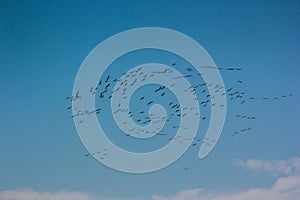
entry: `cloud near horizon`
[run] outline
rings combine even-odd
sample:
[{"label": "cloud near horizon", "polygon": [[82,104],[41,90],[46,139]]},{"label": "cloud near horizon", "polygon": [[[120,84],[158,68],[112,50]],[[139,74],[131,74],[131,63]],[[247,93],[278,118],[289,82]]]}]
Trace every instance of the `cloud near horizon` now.
[{"label": "cloud near horizon", "polygon": [[244,161],[243,160],[233,159],[233,165],[258,172],[259,171],[263,171],[272,174],[289,176],[280,178],[269,188],[255,188],[244,191],[240,191],[235,193],[218,193],[212,192],[204,194],[203,190],[199,188],[198,189],[186,190],[174,195],[168,196],[153,195],[152,200],[251,200],[255,199],[264,200],[298,200],[300,196],[300,157],[295,157],[288,160],[262,160],[252,159]]},{"label": "cloud near horizon", "polygon": [[37,192],[30,189],[19,189],[15,190],[12,190],[0,191],[0,200],[99,200],[94,198],[90,195],[85,193],[79,192],[53,192],[55,193],[47,192]]},{"label": "cloud near horizon", "polygon": [[[174,195],[166,196],[157,195],[153,195],[151,199],[154,200],[251,200],[255,199],[264,200],[297,200],[300,195],[300,176],[289,176],[280,178],[269,188],[255,188],[244,191],[233,193],[222,193],[210,192],[208,193],[199,188],[187,190],[182,191]],[[6,191],[0,191],[0,200],[99,200],[103,198],[96,198],[84,193],[76,192],[59,192],[55,193],[45,192],[40,193],[32,190],[10,190]],[[126,200],[121,198],[109,198],[105,200]]]},{"label": "cloud near horizon", "polygon": [[165,196],[154,195],[151,200],[251,200],[255,199],[264,200],[298,200],[300,195],[300,176],[290,176],[288,177],[284,177],[280,178],[275,182],[271,188],[258,188],[250,189],[246,191],[239,192],[232,194],[228,194],[224,193],[222,194],[214,193],[202,194],[202,189],[185,190],[175,195],[164,197]]},{"label": "cloud near horizon", "polygon": [[[200,188],[185,190],[171,196],[154,195],[150,198],[153,200],[251,200],[255,199],[264,200],[298,200],[300,195],[300,157],[296,157],[288,160],[274,160],[270,161],[266,160],[258,160],[252,159],[244,161],[236,159],[232,162],[236,166],[255,171],[264,171],[272,174],[283,175],[288,175],[285,177],[280,177],[270,188],[254,188],[244,191],[238,191],[234,193],[221,193],[205,191]],[[0,191],[0,200],[126,200],[123,198],[97,198],[86,193],[80,192],[37,192],[30,189],[20,190],[12,190]],[[128,200],[134,200],[133,198],[129,199]]]},{"label": "cloud near horizon", "polygon": [[264,160],[250,159],[245,161],[237,159],[234,159],[233,162],[234,165],[240,167],[245,168],[245,169],[259,172],[260,171],[264,171],[274,175],[289,175],[300,174],[300,157],[295,157],[288,160]]}]

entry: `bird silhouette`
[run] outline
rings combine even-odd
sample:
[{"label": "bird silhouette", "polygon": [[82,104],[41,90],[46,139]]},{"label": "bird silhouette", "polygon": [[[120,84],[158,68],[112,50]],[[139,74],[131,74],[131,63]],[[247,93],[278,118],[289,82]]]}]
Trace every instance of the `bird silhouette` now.
[{"label": "bird silhouette", "polygon": [[108,75],[105,81],[105,82],[109,82],[108,81],[110,77],[110,75]]}]

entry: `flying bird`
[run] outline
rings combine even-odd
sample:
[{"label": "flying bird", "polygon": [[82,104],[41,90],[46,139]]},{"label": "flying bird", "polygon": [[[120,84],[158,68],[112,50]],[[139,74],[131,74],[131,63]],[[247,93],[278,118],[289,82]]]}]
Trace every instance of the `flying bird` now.
[{"label": "flying bird", "polygon": [[105,82],[109,82],[108,81],[110,77],[110,75],[108,75],[105,81]]}]

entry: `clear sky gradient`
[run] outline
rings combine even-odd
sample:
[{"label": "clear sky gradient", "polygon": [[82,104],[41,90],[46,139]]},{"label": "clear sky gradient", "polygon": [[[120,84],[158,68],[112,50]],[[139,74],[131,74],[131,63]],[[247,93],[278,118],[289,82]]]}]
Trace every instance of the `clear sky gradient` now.
[{"label": "clear sky gradient", "polygon": [[[252,159],[265,160],[288,160],[293,157],[299,157],[300,141],[299,121],[300,117],[299,69],[300,41],[300,1],[218,1],[71,1],[0,1],[0,134],[0,191],[29,189],[40,192],[76,191],[95,195],[97,199],[106,198],[150,199],[152,195],[168,196],[190,189],[201,188],[207,192],[236,192],[258,187],[263,188],[270,188],[278,177],[262,173],[255,173],[238,167],[233,164],[233,159],[246,160]],[[84,156],[87,152],[77,134],[70,111],[65,109],[71,104],[65,98],[71,95],[76,74],[83,60],[94,47],[107,38],[122,31],[139,27],[161,27],[168,28],[184,33],[199,42],[208,52],[218,67],[240,67],[242,71],[221,71],[226,88],[232,87],[247,93],[247,97],[255,97],[254,101],[247,101],[243,104],[228,100],[228,108],[226,122],[220,140],[212,152],[203,160],[199,160],[197,154],[200,146],[192,147],[174,164],[162,170],[147,174],[130,174],[122,173],[106,167],[93,158]],[[187,66],[184,60],[162,53],[145,51],[122,58],[107,72],[116,75],[129,69],[121,68],[122,64],[137,64],[150,61],[160,62],[170,66],[174,62]],[[232,137],[233,132],[246,127],[252,127],[251,133]],[[255,116],[255,120],[245,120],[235,117],[237,114]],[[114,139],[126,148],[128,137],[119,137]],[[284,98],[263,100],[262,96],[271,98],[290,94],[294,95]],[[199,130],[200,137],[207,126],[207,119]],[[209,109],[205,108],[203,112],[209,116]],[[135,144],[139,148],[137,140],[127,144]],[[114,125],[111,119],[106,125]],[[148,148],[156,147],[156,143]],[[241,84],[236,82],[242,80]]]}]

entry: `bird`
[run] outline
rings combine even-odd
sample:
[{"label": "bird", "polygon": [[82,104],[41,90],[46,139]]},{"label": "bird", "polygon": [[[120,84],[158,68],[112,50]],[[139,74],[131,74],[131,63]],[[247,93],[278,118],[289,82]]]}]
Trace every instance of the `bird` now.
[{"label": "bird", "polygon": [[153,103],[155,101],[149,101],[148,104],[149,105]]},{"label": "bird", "polygon": [[106,85],[105,88],[106,90],[110,85],[110,83]]},{"label": "bird", "polygon": [[108,81],[110,77],[110,75],[108,75],[105,81],[105,82],[109,82]]},{"label": "bird", "polygon": [[75,95],[76,100],[77,99],[82,97],[80,96],[79,95],[79,91],[77,91]]}]

